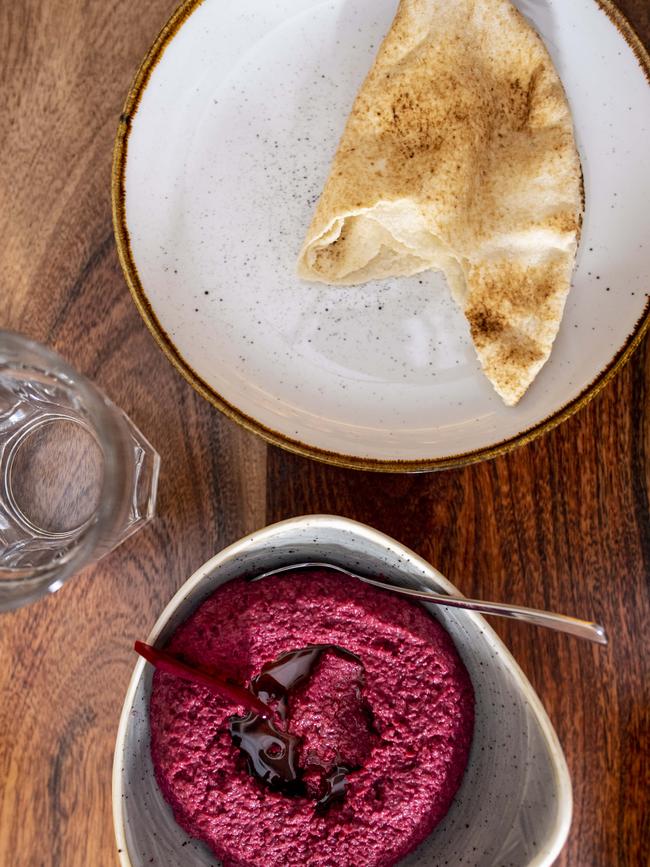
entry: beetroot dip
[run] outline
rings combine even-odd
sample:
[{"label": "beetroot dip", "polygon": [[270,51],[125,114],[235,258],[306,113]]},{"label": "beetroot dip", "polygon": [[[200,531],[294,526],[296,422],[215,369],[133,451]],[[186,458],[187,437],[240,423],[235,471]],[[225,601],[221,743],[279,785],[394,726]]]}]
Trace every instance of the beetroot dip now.
[{"label": "beetroot dip", "polygon": [[313,570],[282,574],[253,584],[239,578],[220,587],[174,634],[167,649],[192,664],[215,669],[245,685],[279,654],[315,644],[335,644],[359,656],[363,666],[325,651],[308,681],[289,696],[288,731],[301,737],[299,756],[308,790],[319,787],[309,772],[309,756],[318,755],[320,763],[345,763],[356,768],[347,776],[344,800],[320,813],[309,795],[289,796],[251,777],[228,729],[231,718],[246,711],[198,686],[161,672],[155,672],[150,706],[151,750],[157,781],[180,826],[190,835],[204,840],[226,867],[284,867],[289,864],[316,867],[389,867],[417,846],[445,816],[460,784],[468,759],[474,723],[474,697],[470,678],[447,632],[420,605],[331,571]]}]

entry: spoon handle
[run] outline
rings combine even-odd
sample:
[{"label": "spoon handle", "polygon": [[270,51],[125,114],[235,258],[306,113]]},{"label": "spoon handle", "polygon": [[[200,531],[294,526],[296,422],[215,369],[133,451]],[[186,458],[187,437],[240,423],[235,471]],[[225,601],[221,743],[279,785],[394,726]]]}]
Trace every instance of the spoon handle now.
[{"label": "spoon handle", "polygon": [[514,605],[435,593],[427,590],[417,590],[364,576],[337,565],[324,562],[308,562],[281,566],[252,578],[256,581],[279,573],[307,568],[322,568],[335,570],[382,589],[426,602],[475,611],[485,614],[509,618],[552,629],[603,645],[609,642],[604,628],[599,624],[556,613]]},{"label": "spoon handle", "polygon": [[499,617],[507,617],[550,629],[600,644],[607,644],[607,635],[602,625],[562,614],[556,614],[552,611],[541,611],[536,608],[525,608],[520,605],[506,605],[502,602],[485,602],[481,599],[467,599],[463,596],[447,596],[443,593],[435,593],[430,590],[416,590],[386,581],[379,581],[375,578],[369,578],[332,563],[295,563],[277,567],[254,577],[252,581],[258,581],[283,572],[289,572],[309,568],[332,569],[376,587],[426,602],[431,602],[435,605],[445,605],[449,608],[464,608],[470,611],[478,611],[482,614],[493,614]]},{"label": "spoon handle", "polygon": [[549,628],[597,643],[605,645],[609,642],[604,628],[599,624],[552,612],[513,605],[438,594],[428,591],[420,591],[390,584],[358,575],[363,582],[426,602],[475,611],[486,614],[509,618]]}]

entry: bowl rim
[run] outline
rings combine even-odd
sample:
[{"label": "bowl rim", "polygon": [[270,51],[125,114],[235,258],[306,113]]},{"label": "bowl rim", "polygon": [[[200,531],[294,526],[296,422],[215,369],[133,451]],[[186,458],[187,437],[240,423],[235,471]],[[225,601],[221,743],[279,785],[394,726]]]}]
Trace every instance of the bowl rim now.
[{"label": "bowl rim", "polygon": [[[641,342],[650,327],[650,298],[630,333],[608,362],[579,394],[539,421],[510,437],[464,452],[436,457],[403,459],[375,458],[329,450],[300,440],[272,428],[242,410],[209,385],[186,360],[158,318],[139,275],[131,244],[126,212],[126,173],[129,140],[134,119],[153,72],[168,46],[193,13],[206,0],[183,0],[162,28],[142,61],[129,89],[120,117],[114,143],[111,179],[111,191],[113,226],[118,256],[125,279],[137,309],[156,342],[172,365],[202,397],[240,426],[258,435],[267,442],[299,455],[333,465],[376,472],[421,472],[465,466],[506,454],[520,446],[528,444],[556,427],[590,403],[625,365]],[[628,20],[613,0],[593,0],[621,35],[633,53],[650,86],[650,53]]]},{"label": "bowl rim", "polygon": [[[289,529],[312,528],[332,529],[353,534],[388,550],[419,571],[424,579],[434,580],[448,592],[462,596],[461,592],[433,566],[413,551],[393,538],[363,523],[335,515],[313,514],[295,517],[268,525],[245,536],[221,550],[206,561],[179,587],[158,617],[147,638],[147,643],[153,644],[178,608],[216,568],[235,558],[255,543],[263,546],[271,542],[278,533]],[[466,615],[479,627],[489,645],[498,652],[501,661],[518,682],[525,699],[535,716],[553,762],[553,768],[558,797],[555,823],[544,844],[526,867],[551,867],[563,848],[570,830],[573,808],[572,785],[566,760],[557,735],[540,699],[522,670],[502,640],[482,616],[476,612],[466,611]],[[130,857],[125,828],[123,809],[122,770],[125,741],[135,695],[145,668],[145,660],[138,658],[132,673],[121,710],[114,751],[112,774],[112,806],[114,831],[120,867],[135,867]]]}]

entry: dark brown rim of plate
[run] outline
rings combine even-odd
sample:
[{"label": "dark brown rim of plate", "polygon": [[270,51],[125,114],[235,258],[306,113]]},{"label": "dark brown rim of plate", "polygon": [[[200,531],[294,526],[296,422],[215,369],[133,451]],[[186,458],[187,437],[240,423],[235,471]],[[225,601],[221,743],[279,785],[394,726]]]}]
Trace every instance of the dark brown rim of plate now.
[{"label": "dark brown rim of plate", "polygon": [[[609,363],[579,395],[551,415],[512,438],[472,451],[440,458],[408,460],[383,460],[333,452],[295,440],[262,424],[230,403],[207,384],[186,362],[159,321],[141,283],[132,252],[126,220],[125,195],[125,175],[129,136],[133,118],[153,70],[171,41],[192,13],[204,0],[185,0],[166,23],[144,59],[134,79],[121,114],[114,147],[112,174],[112,202],[114,229],[119,259],[134,302],[152,335],[171,363],[200,394],[228,417],[272,444],[297,454],[337,466],[381,472],[419,472],[459,467],[503,455],[551,430],[589,403],[607,384],[628,360],[641,341],[650,325],[650,300],[628,338]],[[650,55],[628,21],[611,0],[595,0],[621,34],[634,53],[650,85]]]}]

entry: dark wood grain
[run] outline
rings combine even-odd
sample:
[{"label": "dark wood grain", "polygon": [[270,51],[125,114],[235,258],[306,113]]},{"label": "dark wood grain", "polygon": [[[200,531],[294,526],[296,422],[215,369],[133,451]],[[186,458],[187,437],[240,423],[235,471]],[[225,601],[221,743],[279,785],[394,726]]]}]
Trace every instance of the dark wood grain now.
[{"label": "dark wood grain", "polygon": [[147,434],[163,457],[157,520],[93,569],[88,569],[56,596],[0,620],[0,866],[5,867],[108,867],[116,862],[111,818],[110,781],[113,748],[120,707],[135,658],[130,649],[134,637],[145,636],[170,595],[197,566],[218,549],[265,523],[265,445],[228,422],[199,398],[162,357],[132,304],[121,273],[113,241],[110,206],[111,151],[118,118],[132,76],[154,36],[173,9],[173,0],[141,2],[0,2],[0,88],[1,112],[0,213],[3,243],[0,253],[0,322],[50,344],[102,386]]},{"label": "dark wood grain", "polygon": [[[637,867],[649,861],[647,798],[649,741],[648,652],[650,548],[650,422],[648,406],[650,351],[646,342],[626,368],[592,405],[545,438],[504,458],[462,470],[419,476],[376,475],[330,468],[266,447],[205,404],[163,359],[133,307],[120,272],[112,238],[109,192],[111,148],[122,101],[138,62],[174,5],[173,0],[69,3],[64,0],[0,2],[0,187],[2,243],[0,250],[0,323],[49,343],[100,384],[149,436],[163,457],[158,516],[154,523],[53,597],[0,620],[0,865],[24,867],[102,867],[115,864],[110,805],[110,767],[119,711],[133,662],[132,639],[145,635],[173,591],[208,556],[246,532],[271,521],[307,512],[335,512],[370,523],[420,552],[468,593],[590,615],[607,624],[613,642],[604,650],[538,630],[495,622],[543,699],[563,743],[574,782],[575,816],[568,844],[558,863],[564,867]],[[621,0],[620,6],[649,44],[650,8],[647,0]]]}]

